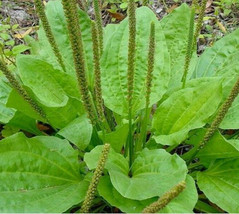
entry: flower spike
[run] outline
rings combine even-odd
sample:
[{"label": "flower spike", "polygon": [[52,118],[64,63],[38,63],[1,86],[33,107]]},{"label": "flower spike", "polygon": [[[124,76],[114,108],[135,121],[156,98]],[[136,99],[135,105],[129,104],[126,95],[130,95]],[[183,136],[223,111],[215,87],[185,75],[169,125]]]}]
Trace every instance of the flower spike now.
[{"label": "flower spike", "polygon": [[132,105],[134,86],[134,81],[135,61],[136,41],[136,24],[135,5],[134,0],[129,0],[128,6],[129,32],[128,54],[128,69],[127,74],[128,84],[128,107],[129,131],[129,139],[128,143],[129,153],[129,165],[131,166],[133,162],[133,147],[134,147],[133,143],[132,118]]},{"label": "flower spike", "polygon": [[190,23],[188,37],[187,49],[185,57],[184,72],[182,79],[183,86],[182,86],[184,89],[186,82],[187,76],[189,68],[192,55],[193,51],[194,39],[193,35],[194,31],[194,27],[195,11],[195,6],[193,3],[192,6],[190,18]]},{"label": "flower spike", "polygon": [[232,105],[233,102],[238,95],[239,91],[239,77],[232,89],[229,96],[228,96],[226,100],[222,105],[219,110],[216,117],[212,123],[210,127],[207,131],[202,141],[201,141],[199,149],[202,149],[210,139],[213,135],[221,123],[229,109]]},{"label": "flower spike", "polygon": [[64,71],[66,72],[66,70],[65,65],[64,65],[62,56],[56,42],[55,38],[53,34],[49,23],[44,10],[44,5],[42,1],[43,0],[34,0],[35,6],[36,6],[36,10],[42,23],[42,25],[48,40],[56,57],[58,62]]},{"label": "flower spike", "polygon": [[183,181],[181,182],[175,186],[168,192],[161,196],[158,200],[147,207],[141,212],[143,213],[155,213],[159,211],[165,207],[175,198],[186,188],[186,184],[185,181]]},{"label": "flower spike", "polygon": [[207,130],[203,138],[199,144],[199,145],[198,149],[194,152],[192,156],[187,162],[190,163],[198,153],[201,149],[203,149],[214,134],[219,127],[229,109],[232,105],[239,93],[239,78],[238,78],[231,91],[229,95],[225,101],[221,106],[215,118],[210,126]]},{"label": "flower spike", "polygon": [[203,21],[203,19],[206,7],[207,1],[208,0],[202,0],[201,7],[200,5],[200,10],[197,23],[196,28],[194,35],[194,38],[193,49],[196,45],[198,36],[199,36],[201,29]]},{"label": "flower spike", "polygon": [[92,31],[93,51],[94,61],[94,68],[95,84],[96,102],[96,106],[100,121],[102,122],[104,119],[104,111],[102,94],[101,83],[101,75],[100,64],[99,47],[99,43],[97,31],[95,22],[93,20],[91,25]]},{"label": "flower spike", "polygon": [[105,144],[103,148],[102,152],[93,176],[89,187],[84,201],[82,206],[80,210],[81,213],[89,213],[89,211],[93,201],[97,188],[98,184],[103,172],[108,155],[108,154],[110,150],[110,146],[109,144]]},{"label": "flower spike", "polygon": [[103,27],[101,14],[100,5],[100,0],[93,0],[94,12],[95,14],[96,24],[98,35],[99,44],[100,56],[102,55],[103,51]]},{"label": "flower spike", "polygon": [[5,63],[1,60],[0,61],[0,69],[6,77],[12,86],[23,98],[34,110],[36,112],[43,118],[46,119],[46,116],[44,112],[40,106],[31,98],[27,92],[22,86],[20,83],[11,72],[7,67]]},{"label": "flower spike", "polygon": [[67,22],[67,25],[70,37],[71,46],[73,51],[73,55],[76,74],[82,98],[83,103],[86,111],[91,122],[94,126],[96,123],[96,116],[94,111],[92,99],[91,99],[89,90],[88,86],[88,82],[86,77],[85,60],[83,46],[82,38],[81,33],[79,21],[77,7],[78,9],[77,4],[75,0],[62,0],[62,3]]},{"label": "flower spike", "polygon": [[149,44],[148,61],[148,68],[146,82],[146,108],[148,108],[150,103],[151,86],[152,84],[152,74],[154,69],[155,53],[155,24],[153,21],[151,24],[150,33]]}]

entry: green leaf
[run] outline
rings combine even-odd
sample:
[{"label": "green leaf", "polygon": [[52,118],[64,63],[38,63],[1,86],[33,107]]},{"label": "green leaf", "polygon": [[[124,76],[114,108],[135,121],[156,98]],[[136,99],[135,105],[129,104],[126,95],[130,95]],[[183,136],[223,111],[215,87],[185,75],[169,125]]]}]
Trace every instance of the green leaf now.
[{"label": "green leaf", "polygon": [[123,146],[126,143],[128,135],[128,127],[129,127],[128,123],[123,123],[117,126],[115,131],[109,133],[103,134],[103,132],[101,138],[105,143],[109,143],[114,150],[115,151],[120,153]]},{"label": "green leaf", "polygon": [[[144,208],[157,200],[157,197],[145,200],[139,201],[125,198],[121,195],[116,190],[111,183],[109,176],[104,176],[100,181],[98,188],[99,194],[109,203],[113,206],[117,207],[118,208],[123,212],[128,213],[141,213]],[[186,181],[186,189],[176,198],[169,203],[165,208],[160,211],[160,213],[193,213],[193,209],[197,201],[198,196],[194,180],[188,175],[187,174]]]},{"label": "green leaf", "polygon": [[44,121],[44,119],[36,113],[28,103],[24,100],[22,96],[19,95],[18,92],[14,89],[13,88],[9,96],[6,106],[12,108],[16,109],[24,114],[25,114],[30,117],[41,121]]},{"label": "green leaf", "polygon": [[0,33],[0,38],[1,38],[6,41],[7,40],[11,38],[9,34],[5,33]]},{"label": "green leaf", "polygon": [[[218,71],[223,69],[224,66],[225,68],[225,63],[227,63],[228,59],[234,55],[238,54],[239,48],[239,28],[232,33],[224,37],[218,41],[212,46],[214,47],[207,48],[204,52],[200,57],[195,70],[194,72],[194,76],[196,77],[207,76],[214,76]],[[237,63],[238,65],[238,61],[237,59]]]},{"label": "green leaf", "polygon": [[0,102],[0,123],[4,123],[5,124],[9,122],[12,118],[14,116],[15,112],[13,109],[8,108],[3,104]]},{"label": "green leaf", "polygon": [[53,107],[60,107],[65,106],[68,100],[68,98],[61,86],[59,85],[58,80],[50,73],[54,72],[54,68],[49,64],[41,60],[35,59],[34,57],[24,55],[26,56],[19,56],[17,59],[17,65],[20,75],[22,81],[23,81],[24,85],[30,88],[33,92],[40,102],[46,106]]},{"label": "green leaf", "polygon": [[216,110],[218,106],[221,101],[222,94],[221,87],[221,82],[213,81],[208,84],[201,84],[195,87],[182,89],[174,93],[159,106],[155,113],[152,126],[155,130],[155,137],[156,142],[165,145],[175,145],[180,144],[184,140],[185,140],[189,131],[198,128],[203,127],[207,121],[207,120]]},{"label": "green leaf", "polygon": [[0,146],[0,179],[1,183],[0,190],[0,211],[14,213],[18,212],[23,213],[32,213],[36,212],[47,213],[61,213],[73,206],[81,202],[84,198],[88,186],[88,182],[83,181],[82,177],[79,173],[79,166],[77,154],[77,151],[72,148],[66,140],[61,140],[55,137],[35,137],[30,139],[25,137],[22,133],[19,133],[1,141]]},{"label": "green leaf", "polygon": [[18,111],[17,110],[14,116],[7,124],[17,128],[28,132],[37,135],[42,135],[41,131],[37,128],[37,123],[35,119],[31,118],[24,114]]},{"label": "green leaf", "polygon": [[157,197],[149,199],[143,200],[134,200],[123,197],[113,186],[110,180],[110,178],[109,176],[106,176],[102,177],[98,186],[98,191],[100,195],[101,196],[112,206],[114,206],[120,209],[122,212],[127,213],[139,213],[148,205],[152,203],[157,200]]},{"label": "green leaf", "polygon": [[[42,107],[46,114],[48,121],[53,127],[61,129],[68,125],[68,124],[76,118],[78,114],[81,115],[85,113],[81,102],[75,99],[71,98],[69,98],[69,99],[66,106],[60,107],[48,107],[38,104]],[[24,99],[14,90],[12,90],[8,99],[7,106],[13,108],[14,108],[26,115],[37,120],[41,121],[46,122],[45,119],[40,117]],[[32,92],[28,90],[33,97],[34,97],[33,93]]]},{"label": "green leaf", "polygon": [[[170,86],[180,85],[183,74],[184,70],[184,66],[186,51],[188,39],[189,24],[190,20],[190,7],[186,4],[182,4],[181,6],[176,8],[173,12],[166,16],[160,21],[167,44],[170,55],[171,61],[171,70],[172,78],[170,82]],[[192,56],[188,77],[190,77],[191,72],[192,73],[196,63],[197,56],[195,52]]]},{"label": "green leaf", "polygon": [[238,122],[239,114],[239,97],[237,97],[234,101],[232,105],[224,118],[221,124],[220,123],[220,128],[225,129],[238,129],[239,127],[239,120]]},{"label": "green leaf", "polygon": [[239,140],[237,139],[232,139],[227,141],[235,148],[239,151]]},{"label": "green leaf", "polygon": [[222,209],[228,212],[235,213],[239,213],[239,203],[238,205],[239,197],[239,179],[238,175],[239,171],[239,158],[233,158],[235,159],[219,160],[214,162],[209,168],[209,169],[203,172],[198,172],[198,176],[197,178],[199,187],[204,193],[210,201],[214,203]]},{"label": "green leaf", "polygon": [[187,175],[186,180],[186,189],[177,197],[170,202],[165,208],[160,211],[160,213],[194,213],[193,210],[198,199],[198,195],[194,180],[193,179],[191,176]]},{"label": "green leaf", "polygon": [[[207,48],[201,56],[196,69],[194,73],[194,77],[209,76],[219,76],[224,77],[223,88],[223,94],[224,100],[228,96],[233,86],[239,75],[238,70],[239,63],[238,59],[239,49],[239,40],[238,38],[239,34],[239,30],[237,30],[232,33],[224,37],[217,42],[215,44],[212,48]],[[238,104],[239,106],[239,97],[233,103],[231,107],[220,125],[220,128],[225,129],[239,129],[239,123],[237,119],[239,115]]]},{"label": "green leaf", "polygon": [[5,138],[17,133],[19,130],[19,128],[14,127],[8,124],[4,126],[2,132],[1,130],[1,135]]},{"label": "green leaf", "polygon": [[[142,7],[136,10],[137,29],[136,38],[136,49],[134,82],[133,105],[133,112],[137,114],[137,111],[145,107],[145,98],[146,84],[147,66],[148,44],[150,29],[150,24],[153,20],[156,25],[156,39],[155,68],[153,73],[153,77],[150,101],[151,99],[151,105],[158,101],[166,91],[170,76],[170,64],[169,55],[162,29],[154,13],[148,7]],[[101,60],[102,68],[102,88],[105,105],[113,111],[120,115],[126,116],[128,113],[127,90],[127,69],[128,47],[128,18],[125,18],[115,30],[110,39],[109,37]]]},{"label": "green leaf", "polygon": [[92,127],[89,120],[86,115],[82,115],[82,116],[77,118],[71,122],[65,127],[58,132],[58,134],[62,136],[68,140],[76,145],[79,149],[83,150],[87,147],[90,142],[93,128]]},{"label": "green leaf", "polygon": [[13,47],[12,52],[14,56],[15,54],[15,56],[31,48],[25,45],[17,45]]},{"label": "green leaf", "polygon": [[14,40],[10,40],[5,43],[7,46],[14,46],[15,42]]},{"label": "green leaf", "polygon": [[[46,8],[46,14],[50,24],[58,46],[63,57],[64,65],[65,63],[67,73],[71,74],[71,75],[75,76],[75,71],[74,66],[71,46],[67,28],[66,20],[64,16],[62,5],[60,0],[52,1],[47,3]],[[83,11],[79,10],[79,17],[85,54],[86,67],[89,81],[91,86],[93,86],[93,54],[92,50],[91,25],[91,21],[87,13]],[[39,52],[40,56],[60,70],[61,68],[58,63],[44,32],[44,31],[41,25],[39,32],[38,30],[39,42],[40,47]]]},{"label": "green leaf", "polygon": [[[175,154],[171,155],[164,150],[157,149],[153,150],[144,149],[136,158],[132,166],[132,176],[128,177],[129,171],[128,161],[120,154],[115,152],[111,149],[105,167],[109,172],[111,181],[114,187],[123,197],[136,200],[144,200],[156,196],[161,196],[162,194],[181,181],[185,179],[187,171],[186,163],[179,157]],[[86,153],[84,159],[89,169],[93,169],[96,167],[98,159],[102,149],[102,146],[96,146],[90,153]]]},{"label": "green leaf", "polygon": [[3,80],[3,78],[0,78],[0,123],[4,123],[5,124],[9,122],[11,120],[15,113],[15,110],[10,108],[7,108],[6,105],[9,94],[11,90],[11,89]]},{"label": "green leaf", "polygon": [[62,107],[53,107],[55,108],[43,107],[43,108],[45,111],[48,119],[51,125],[57,128],[61,129],[65,127],[79,115],[85,114],[84,108],[81,102],[75,99],[70,98],[66,106]]},{"label": "green leaf", "polygon": [[119,25],[115,24],[107,24],[105,28],[103,29],[104,31],[104,48],[108,46],[107,45],[108,41],[110,41],[110,39],[115,32]]},{"label": "green leaf", "polygon": [[[226,139],[221,135],[219,131],[216,131],[216,132],[213,136],[208,142],[204,148],[200,150],[196,157],[200,158],[200,162],[207,166],[209,166],[211,162],[215,161],[217,159],[222,159],[239,157],[239,147],[237,146],[237,142],[231,141]],[[196,132],[196,133],[192,135],[188,141],[186,141],[187,144],[191,144],[197,147],[198,147],[199,143],[203,138],[205,134],[206,130],[205,129],[201,129],[197,131]]]}]

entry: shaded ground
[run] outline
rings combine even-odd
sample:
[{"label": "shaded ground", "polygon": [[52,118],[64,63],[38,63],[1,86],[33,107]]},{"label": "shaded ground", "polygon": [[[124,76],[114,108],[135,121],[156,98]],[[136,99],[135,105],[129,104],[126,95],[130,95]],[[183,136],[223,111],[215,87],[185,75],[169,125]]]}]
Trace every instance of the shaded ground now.
[{"label": "shaded ground", "polygon": [[[233,31],[235,29],[239,26],[239,3],[230,5],[220,5],[221,0],[216,1],[208,0],[206,12],[203,29],[202,28],[199,44],[199,54],[204,50],[205,46],[212,45],[214,41],[220,38],[229,32]],[[35,31],[35,28],[30,30],[28,29],[38,25],[38,19],[34,7],[33,0],[1,0],[0,17],[0,23],[9,24],[19,24],[19,28],[17,33],[24,34],[28,30],[27,34],[34,35]],[[107,2],[113,2],[108,0],[103,2],[103,8],[102,13],[104,20],[104,24],[121,21],[126,15],[126,10],[119,7],[121,7],[120,3],[113,4]],[[151,7],[160,19],[181,4],[185,2],[189,4],[191,3],[191,1],[179,0],[155,0],[151,2]],[[92,16],[92,8],[90,5],[88,8],[88,13]],[[23,40],[18,38],[16,43],[23,43]]]}]

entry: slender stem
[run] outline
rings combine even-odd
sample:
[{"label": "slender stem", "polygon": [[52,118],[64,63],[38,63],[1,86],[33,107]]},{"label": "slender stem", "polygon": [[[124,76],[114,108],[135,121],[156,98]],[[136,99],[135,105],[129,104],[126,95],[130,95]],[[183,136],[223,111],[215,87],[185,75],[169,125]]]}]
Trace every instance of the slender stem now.
[{"label": "slender stem", "polygon": [[239,78],[238,78],[229,95],[225,101],[220,108],[216,116],[211,125],[207,130],[202,140],[199,144],[199,146],[197,150],[194,153],[188,163],[190,163],[198,153],[201,149],[203,149],[208,142],[214,134],[218,128],[225,116],[232,104],[235,99],[238,95],[239,91]]},{"label": "slender stem", "polygon": [[128,8],[129,24],[129,34],[128,53],[128,101],[128,105],[129,111],[128,109],[129,129],[129,142],[128,140],[129,148],[129,165],[131,168],[131,166],[133,162],[133,141],[132,122],[132,101],[133,97],[134,81],[135,60],[136,38],[136,26],[135,7],[134,0],[129,0]]},{"label": "slender stem", "polygon": [[55,38],[53,34],[49,23],[44,10],[44,5],[42,1],[43,0],[34,0],[35,6],[36,6],[36,10],[42,23],[42,25],[48,40],[56,57],[58,62],[64,71],[66,72],[66,70],[65,65],[64,65],[62,56],[56,42]]},{"label": "slender stem", "polygon": [[188,170],[192,170],[193,168],[203,165],[199,162],[191,164],[188,166]]}]

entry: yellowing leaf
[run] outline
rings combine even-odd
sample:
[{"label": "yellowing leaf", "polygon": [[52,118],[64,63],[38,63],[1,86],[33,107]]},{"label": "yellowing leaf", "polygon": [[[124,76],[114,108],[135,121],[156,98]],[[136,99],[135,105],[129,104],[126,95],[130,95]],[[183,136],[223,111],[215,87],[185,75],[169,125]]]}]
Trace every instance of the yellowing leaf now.
[{"label": "yellowing leaf", "polygon": [[30,34],[34,29],[33,27],[30,27],[28,30],[23,33],[18,33],[14,35],[14,38],[21,39],[25,37],[25,36]]}]

